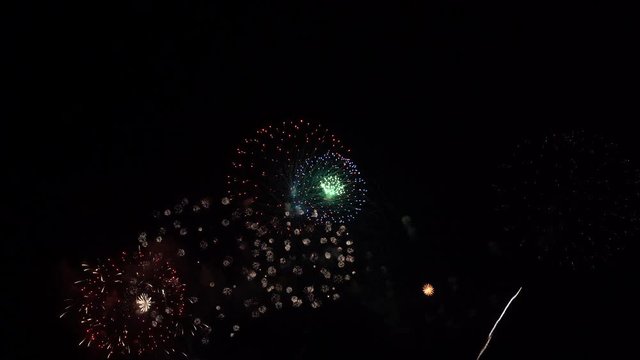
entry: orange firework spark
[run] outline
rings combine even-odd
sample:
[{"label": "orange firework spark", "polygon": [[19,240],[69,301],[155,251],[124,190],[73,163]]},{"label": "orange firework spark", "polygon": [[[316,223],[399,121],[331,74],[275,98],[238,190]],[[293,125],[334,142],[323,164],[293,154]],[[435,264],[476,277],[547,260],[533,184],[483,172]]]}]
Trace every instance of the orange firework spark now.
[{"label": "orange firework spark", "polygon": [[423,284],[422,291],[425,296],[433,296],[435,292],[435,288],[429,283]]}]

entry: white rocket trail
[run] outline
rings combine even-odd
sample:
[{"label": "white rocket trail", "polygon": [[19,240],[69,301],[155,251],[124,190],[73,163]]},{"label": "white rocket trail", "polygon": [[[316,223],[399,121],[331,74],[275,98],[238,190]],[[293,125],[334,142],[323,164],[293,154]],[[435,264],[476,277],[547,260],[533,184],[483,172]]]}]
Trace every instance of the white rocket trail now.
[{"label": "white rocket trail", "polygon": [[512,302],[518,295],[522,289],[522,287],[520,287],[513,297],[510,300],[505,307],[503,311],[500,316],[495,323],[489,334],[486,342],[484,346],[478,355],[476,360],[479,360],[481,356],[488,346],[492,337],[492,335],[499,322],[502,318],[506,312],[508,308]]}]

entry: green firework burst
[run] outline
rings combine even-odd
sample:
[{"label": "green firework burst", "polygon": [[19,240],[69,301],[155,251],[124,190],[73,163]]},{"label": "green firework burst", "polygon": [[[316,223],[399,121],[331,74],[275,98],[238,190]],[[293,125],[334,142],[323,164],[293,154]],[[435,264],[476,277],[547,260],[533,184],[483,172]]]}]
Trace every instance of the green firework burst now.
[{"label": "green firework burst", "polygon": [[323,155],[308,159],[297,168],[291,188],[291,209],[301,215],[305,215],[323,221],[349,222],[361,211],[366,199],[366,192],[365,183],[361,176],[360,172],[352,161],[335,152],[328,152]]}]

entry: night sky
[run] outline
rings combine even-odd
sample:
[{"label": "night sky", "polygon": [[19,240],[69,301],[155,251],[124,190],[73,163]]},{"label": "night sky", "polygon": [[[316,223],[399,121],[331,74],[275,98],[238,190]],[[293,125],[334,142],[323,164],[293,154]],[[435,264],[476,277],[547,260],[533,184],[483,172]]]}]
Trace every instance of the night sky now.
[{"label": "night sky", "polygon": [[[373,255],[359,258],[362,275],[339,303],[259,320],[234,340],[212,341],[209,350],[192,354],[192,359],[336,359],[377,357],[474,360],[507,302],[520,286],[524,288],[499,324],[483,359],[619,359],[636,352],[634,330],[638,302],[636,270],[639,234],[631,231],[623,252],[611,257],[598,253],[602,260],[595,269],[564,268],[553,253],[538,262],[536,254],[518,250],[518,240],[506,233],[496,189],[504,184],[500,169],[513,162],[513,149],[527,140],[578,130],[617,144],[619,152],[636,169],[640,168],[640,145],[632,122],[639,117],[633,90],[637,87],[636,22],[630,9],[602,4],[489,1],[293,1],[179,1],[158,2],[133,0],[122,2],[59,1],[36,5],[25,1],[13,7],[4,29],[8,94],[4,96],[1,151],[4,174],[2,263],[3,269],[1,359],[103,359],[101,354],[78,348],[79,336],[72,320],[59,320],[71,275],[82,262],[136,246],[137,234],[151,224],[151,212],[170,206],[183,197],[221,196],[235,146],[261,126],[298,118],[323,124],[346,143],[368,184],[370,201],[359,222],[361,250]],[[425,298],[420,289],[427,281],[435,286],[435,296]],[[625,198],[617,186],[597,196]],[[401,218],[409,216],[415,233],[409,233]],[[633,222],[640,218],[636,209],[624,209]],[[567,221],[583,218],[577,205]],[[615,227],[604,230],[621,235],[629,228]],[[567,233],[560,241],[574,242]]]}]

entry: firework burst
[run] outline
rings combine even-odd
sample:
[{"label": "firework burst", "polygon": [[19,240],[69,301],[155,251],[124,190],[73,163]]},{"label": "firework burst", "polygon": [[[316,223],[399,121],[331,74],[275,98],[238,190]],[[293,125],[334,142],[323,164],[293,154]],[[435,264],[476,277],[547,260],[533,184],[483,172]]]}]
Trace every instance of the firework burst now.
[{"label": "firework burst", "polygon": [[[331,152],[337,154],[347,155],[350,151],[345,148],[339,139],[332,134],[324,127],[300,120],[301,121],[287,121],[280,124],[266,127],[258,130],[254,136],[243,140],[236,152],[236,157],[232,164],[232,172],[227,178],[227,198],[244,203],[250,203],[255,211],[267,214],[282,214],[287,206],[291,204],[292,198],[291,190],[296,178],[296,171],[301,168],[305,169],[305,162],[312,158]],[[334,191],[339,191],[330,179],[324,179],[328,186]]]},{"label": "firework burst", "polygon": [[184,334],[183,322],[185,319],[186,307],[185,286],[172,262],[166,259],[162,255],[139,251],[132,254],[122,253],[118,256],[96,264],[82,263],[86,278],[76,282],[79,296],[73,304],[67,307],[68,312],[77,311],[83,335],[80,345],[97,348],[106,353],[108,358],[114,355],[127,355],[131,354],[140,356],[155,353],[170,355],[177,353],[175,348],[176,338]]},{"label": "firework burst", "polygon": [[365,202],[366,191],[364,181],[354,163],[350,160],[337,153],[329,152],[320,156],[307,159],[296,169],[291,191],[291,209],[294,213],[303,214],[309,218],[314,218],[321,222],[329,221],[339,223],[344,223],[353,220],[356,214],[360,212]]}]

